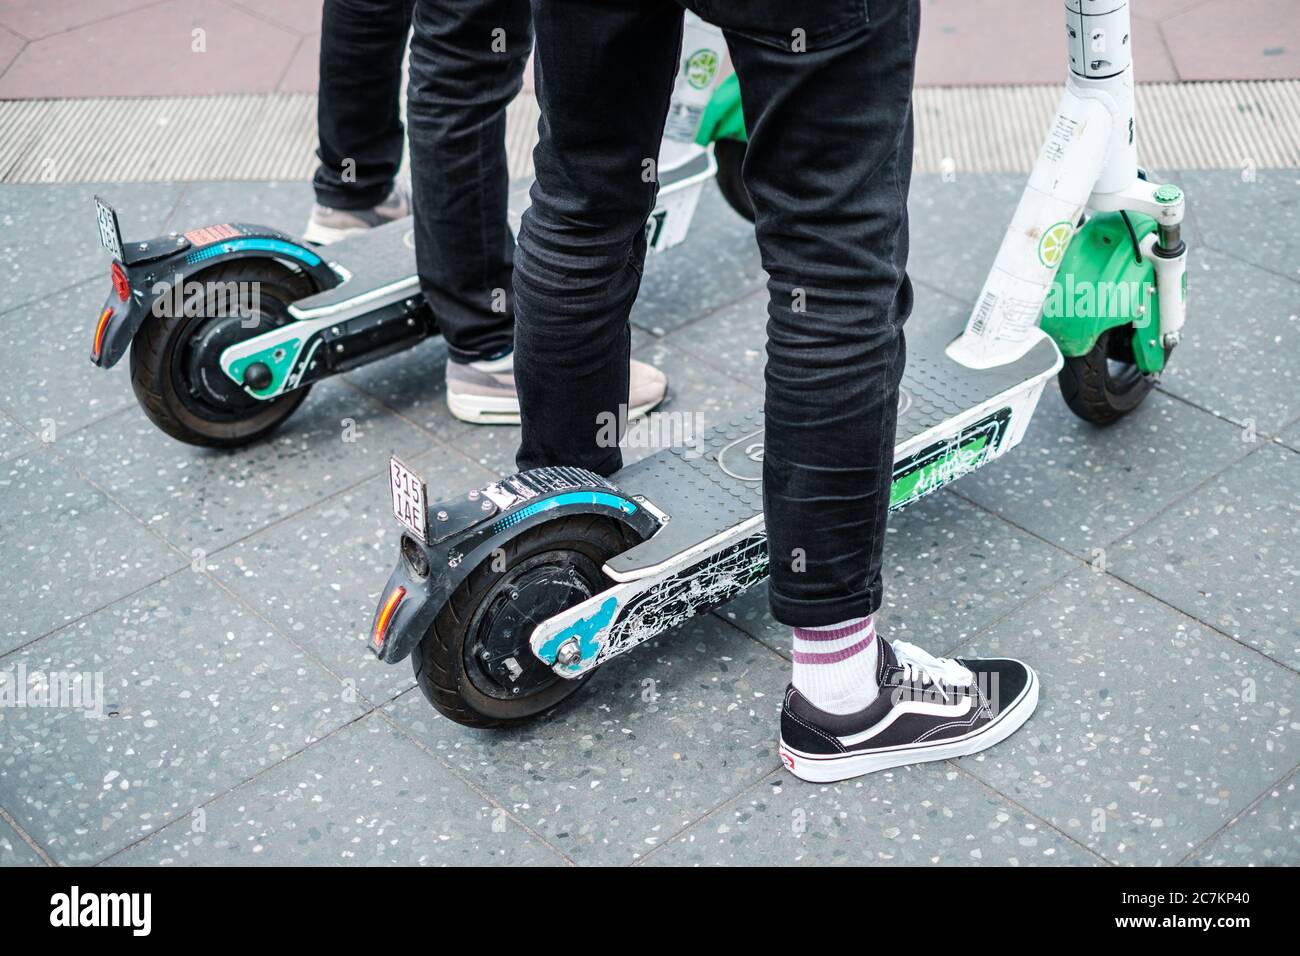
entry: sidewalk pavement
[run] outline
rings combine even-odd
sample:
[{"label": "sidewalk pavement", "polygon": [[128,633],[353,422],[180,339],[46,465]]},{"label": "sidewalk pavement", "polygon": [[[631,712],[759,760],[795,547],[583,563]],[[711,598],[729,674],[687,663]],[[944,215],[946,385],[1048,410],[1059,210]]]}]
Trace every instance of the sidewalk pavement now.
[{"label": "sidewalk pavement", "polygon": [[[321,0],[0,0],[0,99],[315,92]],[[1134,42],[1142,51],[1138,81],[1283,79],[1300,77],[1300,5],[1292,0],[1132,0]],[[918,71],[918,85],[988,85],[1060,82],[1065,36],[1061,0],[924,0]]]},{"label": "sidewalk pavement", "polygon": [[[151,426],[134,403],[125,363],[105,373],[85,360],[90,325],[108,287],[105,258],[90,239],[68,244],[67,223],[87,219],[93,185],[0,186],[5,219],[0,290],[0,498],[7,573],[0,583],[0,671],[54,678],[76,672],[103,675],[108,716],[98,721],[68,709],[0,707],[0,864],[443,863],[1300,864],[1300,803],[1296,791],[1300,639],[1295,593],[1300,575],[1300,285],[1296,170],[1165,172],[1190,195],[1191,320],[1164,382],[1137,413],[1104,431],[1075,420],[1050,385],[1022,447],[890,522],[881,631],[940,652],[1015,654],[1032,662],[1044,679],[1039,712],[1019,734],[982,755],[823,786],[800,784],[781,770],[775,748],[780,697],[790,671],[788,633],[768,616],[761,588],[605,666],[577,699],[521,731],[476,733],[439,718],[414,687],[409,668],[379,665],[361,645],[397,547],[384,476],[391,452],[424,473],[436,498],[511,470],[517,430],[467,426],[449,417],[441,385],[446,349],[437,341],[317,386],[286,427],[261,446],[225,455],[176,444]],[[686,244],[650,260],[634,318],[634,353],[671,375],[668,410],[718,420],[761,403],[765,294],[751,227],[730,212],[711,183]],[[1018,174],[925,175],[912,188],[914,323],[968,310],[1022,185]],[[296,222],[311,199],[308,184],[114,185],[142,236],[256,210],[267,222]]]}]

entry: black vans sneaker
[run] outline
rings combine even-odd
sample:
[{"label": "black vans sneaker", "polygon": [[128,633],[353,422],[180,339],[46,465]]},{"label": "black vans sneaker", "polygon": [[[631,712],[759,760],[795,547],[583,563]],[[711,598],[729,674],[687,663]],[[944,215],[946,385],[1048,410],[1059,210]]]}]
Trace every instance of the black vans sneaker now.
[{"label": "black vans sneaker", "polygon": [[1038,704],[1038,679],[1033,669],[1014,659],[960,660],[933,657],[921,649],[901,641],[892,644],[879,638],[878,697],[862,711],[845,715],[830,714],[815,707],[791,685],[786,691],[781,720],[780,756],[788,769],[800,779],[816,782],[830,782],[914,763],[946,759],[977,753],[1005,739],[1026,722]]}]

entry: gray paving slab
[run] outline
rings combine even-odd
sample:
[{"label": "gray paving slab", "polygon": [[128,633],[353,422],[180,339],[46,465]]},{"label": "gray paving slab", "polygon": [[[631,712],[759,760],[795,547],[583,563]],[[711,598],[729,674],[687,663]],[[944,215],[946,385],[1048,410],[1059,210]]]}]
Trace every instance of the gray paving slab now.
[{"label": "gray paving slab", "polygon": [[858,780],[831,785],[807,784],[782,771],[719,809],[648,857],[645,865],[766,866],[811,865],[878,866],[975,866],[1096,865],[1099,859],[945,762],[874,774]]},{"label": "gray paving slab", "polygon": [[[359,715],[360,707],[343,699],[341,684],[243,607],[207,576],[185,571],[74,624],[4,660],[4,669],[53,682],[61,675],[84,673],[101,707],[29,706],[8,710],[0,746],[0,803],[60,863],[91,863],[125,847]],[[104,717],[87,716],[87,710],[102,710]]]},{"label": "gray paving slab", "polygon": [[1209,248],[1198,250],[1189,264],[1188,290],[1189,316],[1182,341],[1174,352],[1160,388],[1235,422],[1272,436],[1300,412],[1300,284]]},{"label": "gray paving slab", "polygon": [[29,431],[21,426],[15,419],[0,411],[0,462],[28,453],[39,443],[35,436]]},{"label": "gray paving slab", "polygon": [[0,333],[5,347],[0,350],[0,407],[34,433],[51,437],[56,445],[75,430],[136,403],[129,378],[128,361],[121,361],[112,369],[101,369],[91,364],[90,351],[96,321],[110,288],[106,276],[104,281],[93,279],[0,316]]},{"label": "gray paving slab", "polygon": [[664,339],[666,343],[689,354],[692,360],[720,370],[731,376],[753,384],[757,388],[762,388],[766,356],[766,328],[769,297],[765,289],[760,289],[740,301],[724,307],[704,318],[677,328]]},{"label": "gray paving slab", "polygon": [[1177,863],[1298,763],[1295,715],[1300,676],[1198,624],[1111,577],[1086,567],[981,635],[960,651],[963,656],[1011,656],[1032,664],[1042,680],[1039,708],[1026,726],[997,747],[961,762],[962,768],[1113,862],[1144,865]]},{"label": "gray paving slab", "polygon": [[304,403],[281,428],[259,444],[232,451],[201,449],[177,442],[156,428],[138,408],[123,411],[97,428],[75,433],[59,449],[127,507],[185,553],[212,552],[350,486],[385,471],[390,453],[410,458],[434,446],[432,436],[396,418],[372,399],[342,383],[329,380],[315,387]]},{"label": "gray paving slab", "polygon": [[1217,472],[1246,455],[1254,446],[1242,442],[1242,430],[1164,394],[1152,393],[1137,410],[1110,427],[1098,428],[1077,418],[1066,407],[1055,384],[1048,384],[1020,447],[954,485],[954,491],[1026,529],[1092,560],[1096,549],[1104,549]]},{"label": "gray paving slab", "polygon": [[[698,434],[763,406],[762,375],[741,378],[722,372],[663,340],[657,340],[638,350],[633,356],[662,370],[668,376],[669,388],[665,401],[655,410],[661,417],[660,429],[629,427],[622,458],[626,464],[651,455],[664,448],[665,437],[670,444],[686,433],[687,422],[693,434]],[[669,426],[674,422],[681,423],[681,430]]]},{"label": "gray paving slab", "polygon": [[1180,182],[1186,192],[1190,219],[1201,242],[1295,280],[1300,280],[1300,265],[1295,254],[1295,236],[1300,233],[1300,173],[1295,169],[1243,167],[1236,170],[1190,170],[1182,174]]},{"label": "gray paving slab", "polygon": [[181,567],[184,560],[47,449],[37,448],[29,455],[0,463],[0,525],[3,529],[5,573],[0,580],[0,655],[8,652],[140,588]]},{"label": "gray paving slab", "polygon": [[1278,437],[1278,441],[1293,450],[1300,451],[1300,417],[1285,428]]},{"label": "gray paving slab", "polygon": [[1024,187],[1025,177],[1015,174],[960,173],[951,179],[935,174],[914,176],[909,195],[909,225],[910,247],[908,270],[912,278],[969,304],[976,299],[993,261]]},{"label": "gray paving slab", "polygon": [[[161,233],[164,220],[183,189],[178,184],[90,183],[80,184],[0,185],[0,330],[15,316],[5,314],[18,305],[44,297],[92,277],[101,277],[100,302],[108,293],[110,256],[100,246],[93,196],[99,194],[118,210],[125,241],[149,238]],[[88,337],[78,337],[78,345],[88,349]]]},{"label": "gray paving slab", "polygon": [[0,819],[0,869],[12,867],[27,866],[42,866],[46,865],[42,859],[20,835],[2,819]]},{"label": "gray paving slab", "polygon": [[679,246],[647,257],[642,287],[631,314],[631,323],[658,336],[675,328],[743,298],[750,293],[765,286],[766,277],[761,268],[753,226],[730,209],[713,181],[705,184],[689,234]]},{"label": "gray paving slab", "polygon": [[1257,451],[1108,551],[1111,571],[1139,588],[1224,631],[1293,669],[1300,669],[1300,501],[1300,453],[1263,442]]},{"label": "gray paving slab", "polygon": [[[393,517],[386,474],[343,493],[212,556],[209,569],[292,638],[328,664],[332,672],[353,683],[357,691],[374,702],[382,702],[415,685],[410,663],[391,665],[379,662],[367,649],[367,637],[382,590],[397,559],[399,528]],[[461,494],[492,476],[457,454],[440,449],[405,461],[427,481],[431,500]]]},{"label": "gray paving slab", "polygon": [[301,234],[309,218],[314,197],[311,184],[306,182],[203,182],[189,184],[167,219],[165,230],[182,232],[220,222],[241,222],[268,226],[296,236]]},{"label": "gray paving slab", "polygon": [[1300,796],[1297,792],[1297,782],[1294,776],[1270,791],[1260,803],[1230,825],[1187,862],[1200,866],[1295,866],[1300,857]]},{"label": "gray paving slab", "polygon": [[573,699],[521,730],[490,732],[467,729],[438,716],[417,692],[386,708],[396,721],[575,862],[599,864],[628,863],[778,767],[776,747],[780,701],[788,676],[786,664],[739,631],[707,615],[603,666],[593,682]]},{"label": "gray paving slab", "polygon": [[500,808],[492,805],[376,714],[351,725],[241,786],[112,860],[113,865],[351,866],[364,865],[562,865],[564,859],[535,838]]},{"label": "gray paving slab", "polygon": [[[887,531],[883,568],[885,586],[883,606],[876,616],[882,634],[890,638],[907,640],[938,654],[959,646],[1078,565],[1076,559],[954,495],[939,492],[892,516]],[[768,594],[764,583],[718,609],[717,613],[788,659],[791,648],[790,627],[777,623],[768,610]]]}]

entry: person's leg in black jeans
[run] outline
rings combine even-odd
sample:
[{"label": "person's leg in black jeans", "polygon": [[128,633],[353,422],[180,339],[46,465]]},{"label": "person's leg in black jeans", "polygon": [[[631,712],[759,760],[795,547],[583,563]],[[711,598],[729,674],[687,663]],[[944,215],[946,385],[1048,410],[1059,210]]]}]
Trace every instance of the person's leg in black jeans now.
[{"label": "person's leg in black jeans", "polygon": [[509,175],[506,146],[506,107],[519,91],[532,40],[528,0],[415,0],[408,100],[417,258],[422,290],[437,318],[452,361],[466,363],[494,357],[511,349],[513,335],[512,268],[515,241],[507,221]]},{"label": "person's leg in black jeans", "polygon": [[[908,312],[906,201],[910,164],[910,103],[916,8],[910,0],[873,0],[870,24],[862,0],[815,0],[803,6],[775,0],[746,6],[718,1],[721,19],[738,70],[750,139],[744,175],[756,206],[757,232],[771,293],[765,479],[773,613],[786,624],[815,626],[871,614],[881,602],[880,564],[892,460],[897,394],[903,361],[902,323]],[[597,445],[597,413],[615,409],[623,394],[629,311],[638,289],[642,266],[641,229],[654,200],[654,185],[641,181],[642,160],[655,157],[676,63],[681,12],[668,0],[535,0],[539,97],[543,114],[532,207],[524,218],[516,275],[518,325],[516,367],[524,417],[519,465],[576,464],[607,474],[621,466],[619,450]],[[791,50],[791,35],[806,22],[805,50]]]},{"label": "person's leg in black jeans", "polygon": [[403,63],[414,0],[325,0],[323,7],[318,105],[319,165],[313,181],[318,205],[343,210],[364,210],[378,206],[391,194],[403,156],[403,129],[398,112]]},{"label": "person's leg in black jeans", "polygon": [[620,448],[598,443],[598,413],[616,414],[629,395],[629,313],[639,288],[646,249],[644,227],[657,195],[657,184],[644,176],[646,161],[656,162],[678,59],[683,12],[672,0],[533,0],[536,41],[536,88],[542,115],[534,161],[537,177],[522,224],[515,268],[516,342],[515,364],[523,427],[517,461],[520,468],[566,464],[609,474],[621,467]]}]

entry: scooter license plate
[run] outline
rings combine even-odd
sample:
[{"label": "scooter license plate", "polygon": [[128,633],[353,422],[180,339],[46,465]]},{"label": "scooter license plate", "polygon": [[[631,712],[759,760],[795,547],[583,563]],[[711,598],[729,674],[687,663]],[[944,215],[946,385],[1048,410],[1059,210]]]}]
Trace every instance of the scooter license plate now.
[{"label": "scooter license plate", "polygon": [[421,541],[427,543],[427,490],[425,482],[420,475],[405,465],[397,457],[391,457],[390,462],[390,488],[392,500],[393,513],[398,522]]},{"label": "scooter license plate", "polygon": [[115,259],[122,260],[123,256],[120,227],[116,211],[96,195],[95,202],[97,219],[102,246],[113,255]]}]

